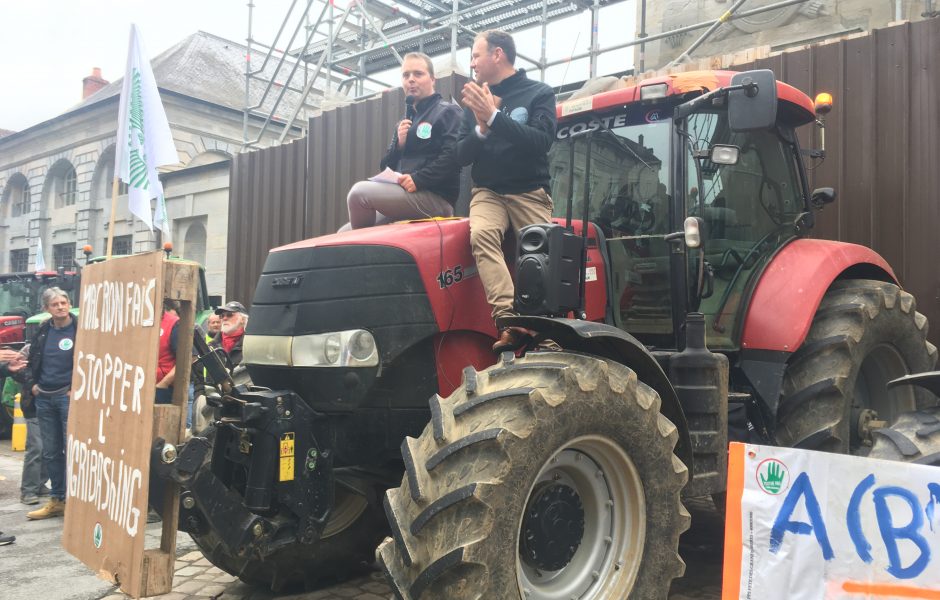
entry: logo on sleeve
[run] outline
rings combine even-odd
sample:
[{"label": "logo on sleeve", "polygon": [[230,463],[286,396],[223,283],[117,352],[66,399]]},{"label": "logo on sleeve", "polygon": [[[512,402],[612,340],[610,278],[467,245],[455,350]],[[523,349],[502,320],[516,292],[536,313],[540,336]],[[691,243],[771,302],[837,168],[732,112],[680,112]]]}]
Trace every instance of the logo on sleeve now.
[{"label": "logo on sleeve", "polygon": [[517,107],[510,112],[510,118],[518,123],[523,124],[527,124],[529,115],[527,108],[523,107]]},{"label": "logo on sleeve", "polygon": [[423,122],[418,125],[416,132],[417,138],[426,140],[430,138],[432,133],[432,124],[428,122]]},{"label": "logo on sleeve", "polygon": [[70,351],[73,347],[73,341],[68,338],[64,338],[59,341],[58,348],[63,351]]}]

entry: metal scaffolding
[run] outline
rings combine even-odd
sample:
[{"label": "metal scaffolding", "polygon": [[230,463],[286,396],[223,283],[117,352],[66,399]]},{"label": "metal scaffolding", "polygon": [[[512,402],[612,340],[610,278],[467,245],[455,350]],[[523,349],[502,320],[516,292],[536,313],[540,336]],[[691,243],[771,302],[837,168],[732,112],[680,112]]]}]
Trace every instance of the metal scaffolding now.
[{"label": "metal scaffolding", "polygon": [[[262,59],[260,66],[253,67],[250,58],[246,63],[244,126],[244,145],[247,149],[258,143],[274,122],[281,125],[292,124],[305,130],[307,113],[320,110],[339,95],[349,98],[358,98],[389,87],[372,76],[399,66],[402,55],[412,51],[421,51],[433,57],[449,54],[452,67],[456,64],[457,49],[470,47],[477,32],[494,28],[512,32],[541,26],[541,56],[516,53],[522,65],[541,72],[543,80],[546,68],[569,61],[575,57],[552,61],[546,57],[546,36],[548,23],[587,11],[591,12],[590,50],[577,58],[590,58],[590,76],[597,76],[597,56],[612,49],[601,48],[598,42],[600,9],[626,0],[341,0],[293,0],[274,41],[268,45],[252,39],[253,1],[248,0],[248,56]],[[252,114],[264,118],[264,123],[254,139],[249,139],[249,118]],[[283,126],[279,143],[288,136],[291,127]]]}]

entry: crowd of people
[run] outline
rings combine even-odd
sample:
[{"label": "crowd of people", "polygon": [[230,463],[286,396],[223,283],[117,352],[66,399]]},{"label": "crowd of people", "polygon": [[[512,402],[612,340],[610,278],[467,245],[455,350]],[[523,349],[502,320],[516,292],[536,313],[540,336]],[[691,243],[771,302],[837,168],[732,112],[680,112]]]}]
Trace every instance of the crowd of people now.
[{"label": "crowd of people", "polygon": [[531,334],[525,329],[507,324],[506,318],[514,315],[514,284],[503,257],[502,242],[510,228],[516,231],[530,224],[550,222],[552,211],[548,154],[556,133],[556,108],[554,92],[547,84],[528,79],[524,70],[515,68],[516,50],[513,38],[505,32],[490,29],[477,35],[471,51],[471,66],[476,76],[462,88],[461,109],[436,93],[433,63],[427,55],[415,51],[403,57],[401,77],[406,99],[406,117],[398,123],[379,169],[392,170],[396,176],[355,183],[347,197],[349,224],[343,229],[367,227],[393,220],[451,216],[458,196],[461,169],[470,165],[473,184],[469,215],[471,248],[499,336],[492,349],[496,352],[519,347]]},{"label": "crowd of people", "polygon": [[[44,504],[26,515],[29,520],[40,520],[64,515],[66,496],[66,445],[77,320],[71,313],[72,307],[68,293],[57,287],[45,289],[42,298],[43,307],[51,317],[42,323],[28,346],[22,351],[0,348],[0,377],[16,382],[6,387],[20,393],[20,404],[27,427],[26,446],[21,479],[21,503],[32,506],[40,503],[43,497],[48,498]],[[220,348],[224,354],[227,368],[231,371],[241,362],[241,346],[248,313],[241,303],[233,301],[216,310],[196,333],[205,337],[210,348]],[[176,354],[180,304],[167,298],[164,302],[160,331],[154,403],[171,403],[176,376]],[[187,412],[187,427],[191,427],[196,380],[202,393],[208,383],[200,370],[193,369],[189,390],[189,408]],[[15,536],[6,536],[0,531],[0,546],[15,541]]]}]

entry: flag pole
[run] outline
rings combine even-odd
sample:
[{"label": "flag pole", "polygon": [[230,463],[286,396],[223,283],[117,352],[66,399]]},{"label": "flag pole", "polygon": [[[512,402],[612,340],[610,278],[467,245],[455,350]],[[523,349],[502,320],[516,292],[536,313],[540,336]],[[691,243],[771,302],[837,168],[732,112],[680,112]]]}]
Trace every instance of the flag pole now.
[{"label": "flag pole", "polygon": [[110,260],[112,256],[113,235],[115,223],[115,215],[117,208],[117,199],[119,187],[119,180],[118,176],[115,176],[112,187],[112,198],[110,216],[109,220],[108,235],[106,253],[106,259]]}]

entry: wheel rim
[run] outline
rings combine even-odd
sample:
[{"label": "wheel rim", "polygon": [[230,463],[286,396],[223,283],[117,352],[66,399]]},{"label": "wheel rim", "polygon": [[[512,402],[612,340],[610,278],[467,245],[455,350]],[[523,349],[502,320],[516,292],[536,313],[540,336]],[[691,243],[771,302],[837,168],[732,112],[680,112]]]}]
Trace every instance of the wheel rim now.
[{"label": "wheel rim", "polygon": [[[597,436],[587,436],[573,440],[557,450],[549,461],[542,466],[527,496],[526,508],[520,518],[518,533],[520,541],[516,562],[518,584],[524,600],[597,600],[614,597],[626,597],[636,578],[642,558],[645,539],[646,510],[642,479],[630,458],[620,447],[609,439]],[[550,540],[536,539],[527,547],[525,536],[538,529],[528,519],[548,502],[546,496],[553,498],[567,509],[556,511],[571,516],[583,515],[583,530],[574,525],[573,530],[582,532],[576,547],[561,554],[564,566],[553,571],[539,569],[538,564],[556,566],[559,558],[558,552],[549,557],[533,557],[528,553],[546,545],[546,541],[569,543],[570,539]],[[573,507],[579,502],[582,510],[581,514]]]},{"label": "wheel rim", "polygon": [[349,492],[343,491],[337,487],[333,510],[327,522],[321,535],[321,539],[331,537],[343,531],[349,527],[361,516],[368,506],[368,501],[360,495]]},{"label": "wheel rim", "polygon": [[860,430],[860,416],[866,411],[873,411],[879,420],[885,421],[889,424],[894,423],[901,413],[916,410],[916,400],[911,386],[900,386],[891,390],[886,388],[888,382],[909,373],[906,362],[897,349],[890,345],[883,344],[874,348],[864,359],[859,369],[854,388],[852,431],[852,450],[856,451],[870,435]]}]

